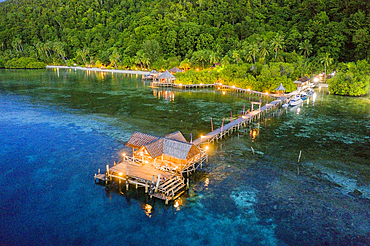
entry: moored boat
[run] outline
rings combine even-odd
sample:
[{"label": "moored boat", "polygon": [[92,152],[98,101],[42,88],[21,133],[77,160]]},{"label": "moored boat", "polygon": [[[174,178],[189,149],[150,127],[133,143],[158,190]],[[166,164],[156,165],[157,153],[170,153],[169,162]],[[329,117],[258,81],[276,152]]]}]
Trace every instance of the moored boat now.
[{"label": "moored boat", "polygon": [[306,92],[302,92],[301,91],[300,96],[302,100],[306,100],[307,96],[307,93]]},{"label": "moored boat", "polygon": [[292,107],[296,106],[302,103],[303,101],[301,98],[296,96],[296,97],[290,100],[289,105]]}]

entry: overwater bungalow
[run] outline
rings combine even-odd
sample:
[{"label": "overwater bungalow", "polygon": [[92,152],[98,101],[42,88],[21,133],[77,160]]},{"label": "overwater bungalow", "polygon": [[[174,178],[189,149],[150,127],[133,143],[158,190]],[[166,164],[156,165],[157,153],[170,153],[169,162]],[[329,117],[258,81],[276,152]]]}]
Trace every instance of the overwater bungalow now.
[{"label": "overwater bungalow", "polygon": [[143,78],[145,79],[155,79],[159,76],[159,72],[154,69],[151,71],[150,72],[150,73]]},{"label": "overwater bungalow", "polygon": [[135,132],[131,137],[126,145],[127,146],[132,148],[133,158],[141,159],[143,163],[152,163],[154,167],[161,170],[175,172],[181,174],[190,168],[190,169],[195,170],[192,166],[202,158],[205,154],[200,148],[187,142],[180,131],[169,134],[164,137],[158,137],[138,132]]},{"label": "overwater bungalow", "polygon": [[126,156],[124,153],[124,160],[111,167],[107,165],[105,174],[96,173],[95,179],[98,183],[103,182],[107,184],[113,182],[118,183],[121,190],[121,182],[125,182],[127,191],[129,184],[145,187],[145,192],[153,196],[166,201],[173,200],[180,196],[184,191],[186,184],[184,177],[185,173],[189,178],[189,173],[202,166],[202,163],[207,160],[207,153],[197,146],[187,142],[181,132],[176,132],[169,134],[164,137],[160,137],[138,132],[134,132],[125,146],[132,148],[132,156]]},{"label": "overwater bungalow", "polygon": [[157,80],[152,82],[164,84],[173,84],[176,79],[177,78],[173,75],[167,70],[165,72],[158,76]]}]

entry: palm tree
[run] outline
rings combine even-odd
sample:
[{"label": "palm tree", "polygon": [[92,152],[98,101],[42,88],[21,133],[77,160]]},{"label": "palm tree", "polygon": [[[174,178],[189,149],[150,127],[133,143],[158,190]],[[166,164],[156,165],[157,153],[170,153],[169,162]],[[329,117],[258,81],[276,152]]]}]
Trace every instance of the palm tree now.
[{"label": "palm tree", "polygon": [[324,79],[324,83],[326,83],[327,65],[328,66],[330,66],[332,64],[333,60],[333,58],[330,58],[330,53],[327,52],[321,56],[320,59],[320,63],[324,64],[325,70]]},{"label": "palm tree", "polygon": [[117,50],[118,49],[114,49],[110,57],[110,59],[109,57],[111,63],[114,64],[115,68],[117,68],[117,63],[119,60],[120,55],[119,54]]},{"label": "palm tree", "polygon": [[305,40],[299,44],[299,49],[302,50],[305,59],[311,54],[312,46],[307,38],[306,40]]},{"label": "palm tree", "polygon": [[67,66],[67,64],[66,57],[64,48],[64,44],[62,42],[58,41],[53,43],[53,49],[59,56],[60,54],[60,56]]},{"label": "palm tree", "polygon": [[283,49],[284,44],[284,40],[283,36],[281,36],[278,32],[275,37],[271,40],[271,46],[275,52],[275,59],[277,58],[277,54],[279,49]]},{"label": "palm tree", "polygon": [[86,61],[85,55],[81,49],[78,49],[76,52],[77,56],[81,56],[82,59],[86,67],[87,62]]},{"label": "palm tree", "polygon": [[210,62],[211,64],[215,64],[219,62],[219,56],[215,51],[211,51],[209,57]]},{"label": "palm tree", "polygon": [[230,63],[230,59],[228,55],[225,55],[222,59],[221,63],[223,64],[221,65],[229,65]]},{"label": "palm tree", "polygon": [[180,68],[184,69],[186,72],[189,68],[190,70],[191,64],[188,58],[184,59],[180,64]]},{"label": "palm tree", "polygon": [[195,52],[194,52],[191,59],[194,61],[195,61],[199,64],[200,63],[202,63],[203,70],[204,68],[204,63],[209,61],[209,55],[207,50],[200,50]]},{"label": "palm tree", "polygon": [[266,39],[265,39],[260,43],[259,47],[260,45],[260,55],[263,56],[264,60],[264,63],[266,63],[266,59],[265,59],[268,54],[269,54],[268,47],[269,46]]},{"label": "palm tree", "polygon": [[247,56],[247,61],[251,61],[252,58],[253,60],[253,62],[256,63],[256,57],[259,52],[259,47],[257,42],[252,42],[254,43],[248,44],[246,48],[248,57]]},{"label": "palm tree", "polygon": [[232,53],[232,58],[234,58],[237,64],[239,63],[240,59],[240,54],[238,50],[234,50]]}]

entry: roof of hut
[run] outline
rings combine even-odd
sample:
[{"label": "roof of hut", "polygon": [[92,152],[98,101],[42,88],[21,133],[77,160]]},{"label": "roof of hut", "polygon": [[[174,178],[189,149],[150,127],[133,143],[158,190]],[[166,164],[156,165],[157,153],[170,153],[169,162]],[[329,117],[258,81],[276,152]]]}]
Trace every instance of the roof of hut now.
[{"label": "roof of hut", "polygon": [[163,152],[163,138],[158,139],[158,140],[148,144],[144,146],[148,152],[152,157],[152,158],[156,158],[156,157],[161,155]]},{"label": "roof of hut", "polygon": [[274,90],[279,91],[284,91],[287,90],[283,87],[282,83]]},{"label": "roof of hut", "polygon": [[170,69],[169,72],[173,73],[184,72],[182,70],[176,67],[174,67]]},{"label": "roof of hut", "polygon": [[178,132],[174,132],[167,135],[164,137],[167,138],[177,140],[183,142],[187,142],[187,141],[183,135],[180,131],[176,131]]},{"label": "roof of hut", "polygon": [[175,76],[171,74],[167,69],[165,72],[160,75],[159,75],[158,79],[166,79],[170,78],[171,79],[175,79]]},{"label": "roof of hut", "polygon": [[298,81],[303,82],[309,81],[310,80],[308,76],[303,76],[305,77],[300,77],[302,78],[298,79]]},{"label": "roof of hut", "polygon": [[[175,140],[166,138],[164,138],[163,141],[163,154],[181,159],[189,159],[191,158],[198,153],[200,153],[200,150],[192,144]],[[195,149],[193,148],[192,150],[193,145]]]},{"label": "roof of hut", "polygon": [[302,84],[302,82],[298,80],[294,81],[294,84]]},{"label": "roof of hut", "polygon": [[150,135],[142,133],[136,132],[132,135],[126,146],[131,147],[140,148],[144,147],[148,152],[153,159],[163,154],[169,156],[184,160],[189,159],[200,153],[200,149],[192,144],[186,142],[186,140],[182,134],[182,133],[178,131],[167,135],[163,138]]},{"label": "roof of hut", "polygon": [[130,138],[126,145],[127,146],[133,148],[139,148],[147,144],[159,139],[159,137],[143,133],[137,132],[135,132]]},{"label": "roof of hut", "polygon": [[150,70],[150,74],[158,74],[158,70],[157,72],[154,68],[151,72]]}]

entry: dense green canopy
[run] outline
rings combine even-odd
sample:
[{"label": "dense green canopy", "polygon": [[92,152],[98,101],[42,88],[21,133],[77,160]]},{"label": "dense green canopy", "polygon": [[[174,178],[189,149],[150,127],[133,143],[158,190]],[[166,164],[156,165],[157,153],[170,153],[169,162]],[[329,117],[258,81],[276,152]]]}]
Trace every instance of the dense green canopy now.
[{"label": "dense green canopy", "polygon": [[[186,83],[195,83],[201,80],[212,82],[216,79],[228,84],[234,84],[262,90],[274,90],[281,82],[288,91],[294,89],[292,81],[302,76],[322,72],[328,73],[344,62],[353,62],[370,59],[370,1],[356,0],[242,0],[238,1],[230,0],[205,1],[201,0],[180,0],[176,1],[162,0],[88,0],[84,1],[70,0],[8,0],[0,3],[0,67],[17,68],[37,68],[47,64],[94,66],[99,67],[158,69],[163,70],[178,67],[185,71],[190,69],[207,68],[222,64],[222,68],[210,73],[206,72],[197,74],[193,72],[179,76],[179,81]],[[370,82],[366,81],[360,92],[339,88],[341,81],[354,82],[357,75],[351,79],[342,79],[332,83],[334,93],[356,95],[365,94]]]},{"label": "dense green canopy", "polygon": [[283,54],[295,51],[306,57],[314,57],[328,52],[335,61],[351,61],[370,58],[370,19],[369,15],[370,5],[368,1],[358,0],[274,0],[270,1],[252,0],[219,0],[215,1],[191,0],[170,1],[166,0],[87,0],[83,1],[71,0],[10,0],[0,3],[0,23],[1,59],[6,60],[23,56],[36,58],[47,63],[61,64],[74,61],[80,64],[88,64],[92,63],[128,66],[135,64],[143,66],[163,67],[176,66],[186,58],[203,66],[229,60],[233,63],[257,61],[261,59],[266,60],[287,61]]}]

